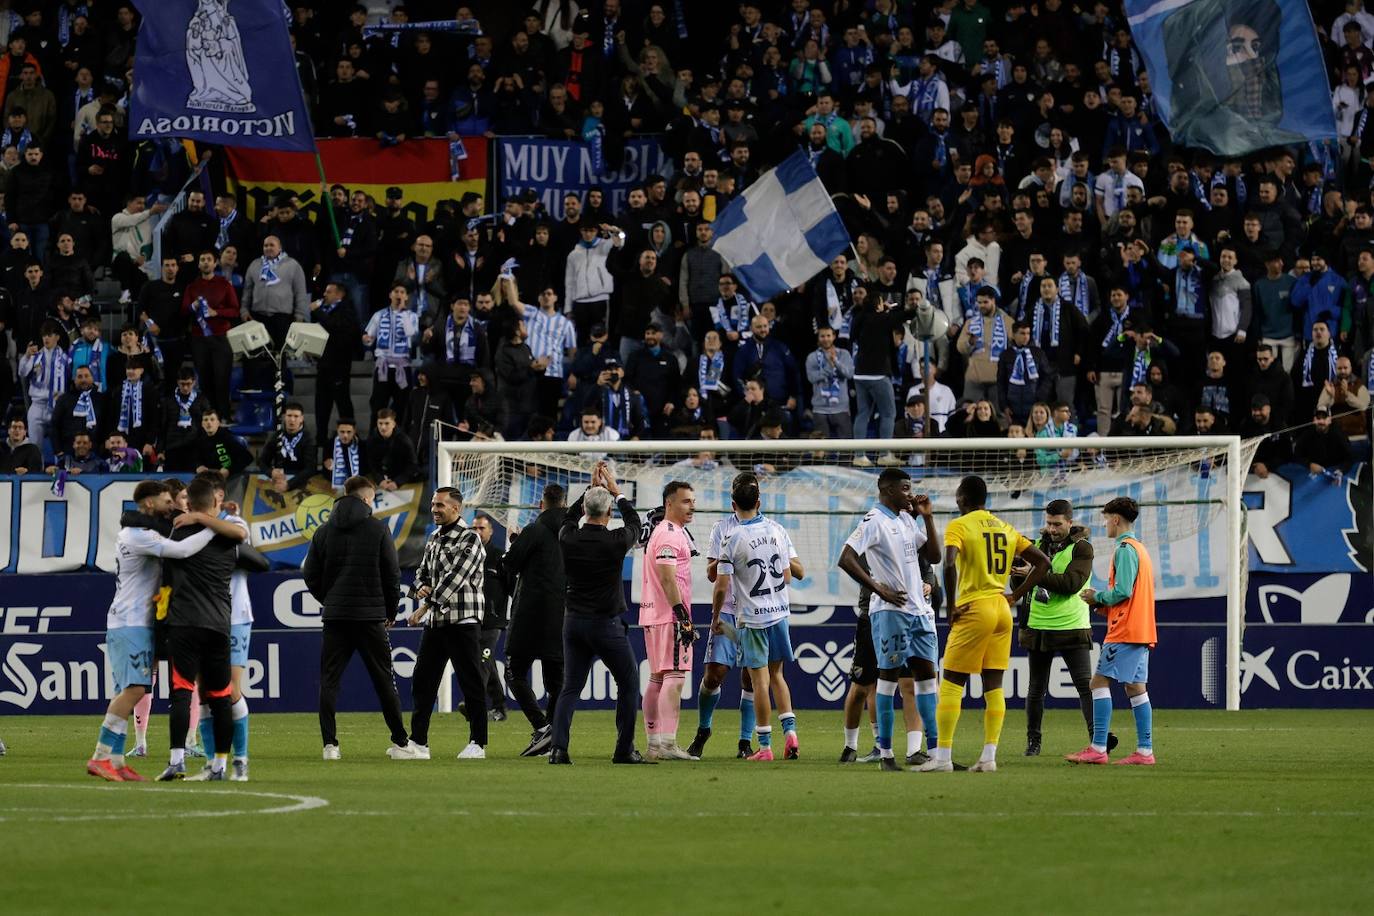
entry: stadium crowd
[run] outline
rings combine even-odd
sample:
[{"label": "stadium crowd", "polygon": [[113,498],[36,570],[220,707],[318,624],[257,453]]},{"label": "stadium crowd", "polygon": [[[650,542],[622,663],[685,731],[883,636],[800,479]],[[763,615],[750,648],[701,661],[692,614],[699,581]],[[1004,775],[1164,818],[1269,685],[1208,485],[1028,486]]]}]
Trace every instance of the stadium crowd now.
[{"label": "stadium crowd", "polygon": [[[546,439],[1017,436],[1208,434],[1265,435],[1255,472],[1293,460],[1335,474],[1364,446],[1374,332],[1374,208],[1369,188],[1374,140],[1374,19],[1357,0],[1315,10],[1340,138],[1231,159],[1173,146],[1119,6],[1110,3],[848,0],[716,4],[539,0],[497,31],[445,3],[291,4],[296,61],[320,137],[371,137],[386,145],[423,137],[547,136],[594,144],[608,174],[621,164],[626,137],[658,133],[672,168],[631,191],[620,213],[597,190],[567,195],[555,220],[532,190],[495,202],[471,192],[412,222],[401,186],[377,199],[340,185],[327,189],[340,240],[321,211],[312,222],[297,198],[280,198],[252,221],[212,168],[216,194],[193,190],[161,238],[162,263],[152,263],[153,227],[191,171],[188,150],[178,141],[129,141],[126,122],[138,17],[131,4],[89,0],[0,0],[0,195],[0,401],[11,406],[0,472],[260,470],[284,490],[322,471],[337,484],[361,472],[386,489],[420,477],[432,420],[446,421],[454,437]],[[765,171],[799,149],[809,157],[851,232],[853,247],[803,287],[756,303],[712,247],[711,221]],[[288,403],[282,428],[255,452],[236,434],[228,330],[246,318],[260,319],[280,342],[292,320],[320,322],[330,333],[312,404]],[[350,373],[356,357],[371,360],[370,416],[354,417]],[[435,20],[435,27],[372,30]]]}]

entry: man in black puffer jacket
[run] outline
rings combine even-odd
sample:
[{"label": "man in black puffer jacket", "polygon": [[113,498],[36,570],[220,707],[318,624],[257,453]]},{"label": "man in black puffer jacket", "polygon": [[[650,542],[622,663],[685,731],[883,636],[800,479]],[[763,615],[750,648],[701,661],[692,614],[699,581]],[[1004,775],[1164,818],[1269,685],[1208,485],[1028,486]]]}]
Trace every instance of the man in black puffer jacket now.
[{"label": "man in black puffer jacket", "polygon": [[405,729],[391,659],[391,648],[387,631],[395,619],[400,599],[400,570],[394,542],[385,524],[371,516],[371,507],[376,492],[373,482],[357,475],[344,482],[345,495],[335,502],[330,519],[314,533],[302,570],[306,586],[323,607],[319,719],[326,760],[340,759],[335,722],[336,701],[342,675],[355,652],[360,653],[382,708],[384,718],[391,733],[392,745],[386,752],[391,759],[412,759],[415,755]]}]

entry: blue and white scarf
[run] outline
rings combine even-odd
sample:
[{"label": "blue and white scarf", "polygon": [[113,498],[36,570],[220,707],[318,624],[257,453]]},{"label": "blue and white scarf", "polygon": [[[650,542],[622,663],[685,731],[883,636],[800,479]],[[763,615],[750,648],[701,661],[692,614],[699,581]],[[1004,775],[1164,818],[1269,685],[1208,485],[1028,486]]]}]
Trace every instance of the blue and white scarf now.
[{"label": "blue and white scarf", "polygon": [[909,84],[908,95],[912,109],[917,116],[927,123],[931,120],[938,101],[939,90],[942,80],[938,75],[933,75],[928,79],[920,79],[914,80]]},{"label": "blue and white scarf", "polygon": [[189,396],[183,398],[179,390],[174,390],[172,396],[178,406],[178,419],[177,424],[179,428],[190,428],[192,424],[192,416],[190,411],[198,396],[198,390],[193,389]]},{"label": "blue and white scarf", "polygon": [[1037,300],[1034,309],[1032,320],[1032,337],[1036,344],[1043,346],[1043,330],[1046,311],[1050,312],[1050,346],[1056,348],[1060,345],[1061,311],[1058,302],[1052,303],[1047,303],[1042,300]]},{"label": "blue and white scarf", "polygon": [[1193,319],[1199,319],[1203,317],[1200,306],[1201,302],[1201,271],[1195,268],[1190,271],[1177,270],[1175,283],[1176,313],[1181,316]]},{"label": "blue and white scarf", "polygon": [[1059,293],[1061,300],[1071,302],[1085,318],[1090,314],[1090,308],[1087,277],[1082,271],[1077,276],[1076,280],[1065,271],[1059,278]]},{"label": "blue and white scarf", "polygon": [[12,145],[16,146],[21,155],[33,141],[33,137],[31,132],[26,126],[20,133],[16,134],[12,129],[7,127],[0,135],[0,146],[7,147]]},{"label": "blue and white scarf", "polygon": [[141,381],[135,382],[126,379],[122,384],[119,418],[116,428],[120,431],[127,433],[136,428],[141,428],[143,424],[143,385]]},{"label": "blue and white scarf", "polygon": [[698,391],[702,396],[718,391],[723,376],[725,364],[723,351],[717,351],[713,354],[708,354],[703,352],[699,358],[698,377]]},{"label": "blue and white scarf", "polygon": [[401,358],[409,357],[410,345],[403,317],[393,309],[388,308],[379,324],[375,347],[379,356],[384,355]]},{"label": "blue and white scarf", "polygon": [[993,362],[997,361],[1007,345],[1007,337],[1005,324],[995,310],[992,319],[992,336],[990,344],[983,336],[984,326],[984,317],[980,309],[975,309],[967,320],[967,330],[970,335],[979,339],[978,349],[985,349]]},{"label": "blue and white scarf", "polygon": [[297,454],[297,449],[304,435],[304,428],[293,436],[289,437],[283,435],[280,440],[279,452],[284,461],[294,464],[298,461]]},{"label": "blue and white scarf", "polygon": [[1130,312],[1129,306],[1124,312],[1118,312],[1115,308],[1108,309],[1108,317],[1110,321],[1110,326],[1102,341],[1102,348],[1107,348],[1120,339],[1124,331],[1124,323]]},{"label": "blue and white scarf", "polygon": [[337,435],[334,440],[331,476],[331,482],[334,487],[341,487],[350,476],[356,476],[359,472],[359,455],[358,442],[356,438],[350,443],[347,449],[347,461],[345,461],[345,449]]},{"label": "blue and white scarf", "polygon": [[79,3],[74,6],[63,4],[59,5],[57,16],[57,36],[59,45],[65,47],[70,39],[72,27],[75,19],[80,16],[85,16],[89,18],[89,6],[84,3]]},{"label": "blue and white scarf", "polygon": [[229,228],[238,215],[236,208],[227,215],[219,220],[219,227],[216,242],[216,249],[222,249],[230,244],[230,239],[228,235]]},{"label": "blue and white scarf", "polygon": [[423,312],[427,310],[428,302],[425,276],[430,265],[415,262],[415,286],[416,286],[413,310]]},{"label": "blue and white scarf", "polygon": [[982,73],[986,74],[990,72],[995,76],[996,82],[996,86],[999,90],[1005,87],[1009,79],[1009,75],[1005,60],[1000,56],[990,59],[985,58],[981,63],[982,67]]},{"label": "blue and white scarf", "polygon": [[362,220],[362,214],[354,214],[349,217],[348,221],[339,241],[339,246],[347,250],[351,244],[356,229],[360,227]]},{"label": "blue and white scarf", "polygon": [[1209,197],[1208,191],[1201,179],[1195,172],[1189,172],[1190,186],[1193,194],[1201,208],[1210,212],[1212,208]]},{"label": "blue and white scarf", "polygon": [[446,321],[445,342],[446,358],[449,365],[456,364],[475,365],[476,357],[476,340],[473,320],[469,319],[464,324],[461,331],[457,331],[455,319],[450,315]]},{"label": "blue and white scarf", "polygon": [[286,256],[284,251],[273,258],[262,257],[261,261],[260,280],[267,286],[275,285],[280,282],[280,278],[277,273],[275,268],[281,263]]},{"label": "blue and white scarf", "polygon": [[209,326],[208,320],[211,316],[211,311],[207,300],[202,296],[198,296],[193,304],[192,311],[203,336],[208,337],[214,336]]},{"label": "blue and white scarf", "polygon": [[939,133],[934,133],[936,144],[934,161],[937,163],[939,169],[943,171],[948,161],[948,155],[946,133],[943,132]]},{"label": "blue and white scarf", "polygon": [[1149,370],[1152,360],[1152,350],[1147,347],[1143,349],[1136,348],[1133,358],[1130,387],[1147,382]]},{"label": "blue and white scarf", "polygon": [[1038,365],[1030,347],[1014,347],[1015,354],[1009,380],[1010,384],[1021,386],[1038,383],[1039,377]]},{"label": "blue and white scarf", "polygon": [[926,282],[925,298],[933,307],[939,310],[943,310],[942,298],[940,287],[941,278],[938,269],[928,267],[925,272]]},{"label": "blue and white scarf", "polygon": [[754,310],[754,304],[742,294],[736,293],[732,302],[728,304],[722,299],[718,299],[716,305],[711,307],[710,311],[716,327],[727,332],[734,331],[744,338],[750,336],[750,324]]},{"label": "blue and white scarf", "polygon": [[[1307,347],[1303,362],[1302,377],[1302,387],[1307,388],[1313,387],[1312,369],[1317,348],[1314,343]],[[1334,380],[1336,376],[1337,349],[1334,342],[1326,348],[1327,374],[1326,381]]]},{"label": "blue and white scarf", "polygon": [[64,392],[69,374],[70,359],[66,353],[55,346],[52,350],[40,349],[34,368],[37,373],[37,383],[39,390],[46,392],[46,400],[49,408],[54,407],[57,399]]},{"label": "blue and white scarf", "polygon": [[154,323],[151,318],[145,321],[145,326],[146,330],[141,339],[142,344],[153,356],[159,366],[163,366],[165,363],[163,352],[161,351],[158,339],[151,329]]},{"label": "blue and white scarf", "polygon": [[98,420],[94,403],[92,390],[87,390],[80,393],[72,412],[73,417],[85,417],[87,430],[96,428]]},{"label": "blue and white scarf", "polygon": [[1033,281],[1037,283],[1036,292],[1038,296],[1038,282],[1040,278],[1026,270],[1020,283],[1017,296],[1018,310],[1017,315],[1018,319],[1024,318],[1029,301],[1030,287]]},{"label": "blue and white scarf", "polygon": [[[841,401],[842,390],[839,381],[839,374],[836,366],[832,364],[824,352],[817,350],[815,355],[822,378],[821,382],[817,387],[819,393],[827,406],[835,407],[839,405]],[[900,357],[895,364],[899,366],[904,365],[904,361]]]}]

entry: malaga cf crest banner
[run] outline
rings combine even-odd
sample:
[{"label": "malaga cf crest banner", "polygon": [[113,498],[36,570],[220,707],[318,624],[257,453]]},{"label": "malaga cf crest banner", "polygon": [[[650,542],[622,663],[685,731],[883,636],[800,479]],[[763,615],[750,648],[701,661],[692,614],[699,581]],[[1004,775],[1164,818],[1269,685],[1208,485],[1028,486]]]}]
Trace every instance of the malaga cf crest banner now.
[{"label": "malaga cf crest banner", "polygon": [[1206,148],[1219,155],[1242,156],[1260,149],[1335,137],[1336,131],[1323,59],[1308,6],[1301,0],[1124,0],[1130,31],[1147,65],[1157,111],[1179,145]]},{"label": "malaga cf crest banner", "polygon": [[279,0],[134,0],[144,17],[139,30],[129,129],[133,138],[180,137],[221,145],[308,152],[315,150],[312,127],[294,62],[284,4]]}]

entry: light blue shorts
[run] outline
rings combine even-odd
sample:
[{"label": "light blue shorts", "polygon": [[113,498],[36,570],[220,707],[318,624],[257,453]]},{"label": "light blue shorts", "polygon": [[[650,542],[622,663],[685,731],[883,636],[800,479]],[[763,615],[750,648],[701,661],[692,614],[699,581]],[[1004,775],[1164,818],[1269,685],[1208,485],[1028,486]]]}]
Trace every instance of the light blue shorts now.
[{"label": "light blue shorts", "polygon": [[1145,684],[1148,680],[1148,668],[1150,649],[1148,645],[1127,643],[1103,643],[1097,667],[1097,674],[1124,684],[1129,683]]},{"label": "light blue shorts", "polygon": [[118,693],[131,686],[151,687],[152,681],[154,639],[152,627],[124,627],[108,630],[106,639],[107,653],[114,683],[114,691]]},{"label": "light blue shorts", "polygon": [[[704,662],[710,664],[717,664],[732,668],[739,665],[739,647],[736,641],[725,635],[718,635],[708,630],[708,639],[705,653]],[[721,617],[722,621],[732,627],[736,626],[734,614],[722,612]]]},{"label": "light blue shorts", "polygon": [[762,629],[742,628],[738,630],[740,638],[740,663],[743,667],[751,669],[761,669],[774,662],[790,662],[794,660],[788,620],[784,618]]},{"label": "light blue shorts", "polygon": [[235,624],[231,626],[230,643],[230,663],[232,667],[247,667],[252,627],[251,623]]},{"label": "light blue shorts", "polygon": [[938,661],[938,641],[931,618],[907,614],[901,611],[883,610],[870,613],[870,622],[875,653],[879,669],[891,669],[903,667],[910,658],[924,659],[934,663]]}]

